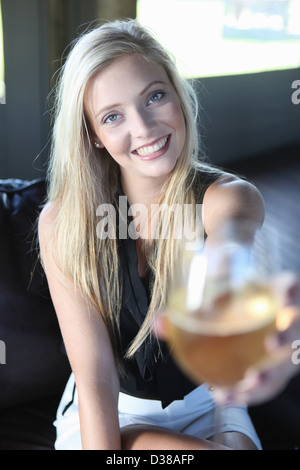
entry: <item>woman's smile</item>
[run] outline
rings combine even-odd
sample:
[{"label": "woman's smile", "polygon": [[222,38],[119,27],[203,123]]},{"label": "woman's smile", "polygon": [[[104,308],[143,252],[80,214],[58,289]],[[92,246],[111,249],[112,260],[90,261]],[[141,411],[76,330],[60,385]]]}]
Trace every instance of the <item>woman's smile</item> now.
[{"label": "woman's smile", "polygon": [[146,145],[147,146],[142,146],[132,152],[133,154],[138,156],[139,157],[143,160],[149,160],[161,157],[163,155],[166,153],[169,147],[171,138],[171,134],[162,138],[160,138],[150,144]]}]

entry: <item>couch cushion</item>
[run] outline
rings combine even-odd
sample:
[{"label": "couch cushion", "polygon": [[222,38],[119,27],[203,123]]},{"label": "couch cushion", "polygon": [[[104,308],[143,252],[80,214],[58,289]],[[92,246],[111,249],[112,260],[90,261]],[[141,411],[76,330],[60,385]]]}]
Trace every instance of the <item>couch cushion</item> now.
[{"label": "couch cushion", "polygon": [[[69,364],[62,345],[62,340],[55,312],[51,301],[46,279],[38,259],[36,238],[37,218],[46,193],[45,180],[25,181],[14,180],[0,180],[0,340],[5,347],[5,364],[0,364],[0,441],[14,439],[14,432],[19,432],[18,427],[23,430],[23,439],[26,439],[26,428],[32,444],[36,435],[37,445],[54,440],[52,421],[54,420],[56,407],[70,372]],[[48,441],[44,436],[46,428],[50,432]],[[10,415],[14,425],[9,425]],[[18,424],[18,415],[22,423]]]}]

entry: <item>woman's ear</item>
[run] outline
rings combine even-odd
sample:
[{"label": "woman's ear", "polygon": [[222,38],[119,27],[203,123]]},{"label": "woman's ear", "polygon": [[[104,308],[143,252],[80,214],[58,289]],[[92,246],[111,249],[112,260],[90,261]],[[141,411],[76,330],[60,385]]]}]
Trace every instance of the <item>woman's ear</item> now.
[{"label": "woman's ear", "polygon": [[101,141],[97,138],[95,138],[94,141],[94,145],[97,149],[104,148],[104,146]]}]

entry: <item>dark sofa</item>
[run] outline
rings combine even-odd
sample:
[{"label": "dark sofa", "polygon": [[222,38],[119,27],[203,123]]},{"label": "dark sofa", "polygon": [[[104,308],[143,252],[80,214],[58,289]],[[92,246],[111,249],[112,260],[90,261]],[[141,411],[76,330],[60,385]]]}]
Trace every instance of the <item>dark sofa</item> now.
[{"label": "dark sofa", "polygon": [[[53,424],[58,403],[70,373],[70,367],[64,350],[55,312],[50,297],[45,277],[38,259],[36,244],[36,223],[38,214],[45,195],[45,180],[37,180],[30,182],[14,180],[0,180],[0,339],[2,347],[2,360],[0,366],[0,450],[19,449],[54,449],[55,431]],[[3,344],[5,348],[5,358],[3,354]]]}]

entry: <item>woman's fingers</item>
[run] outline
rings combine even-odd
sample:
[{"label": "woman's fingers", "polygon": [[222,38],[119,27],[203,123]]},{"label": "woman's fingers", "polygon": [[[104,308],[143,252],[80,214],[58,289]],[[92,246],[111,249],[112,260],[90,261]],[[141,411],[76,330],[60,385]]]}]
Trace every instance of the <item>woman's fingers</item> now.
[{"label": "woman's fingers", "polygon": [[295,273],[288,271],[284,271],[273,278],[270,282],[271,286],[274,290],[281,298],[284,305],[300,305],[300,281],[298,277]]}]

